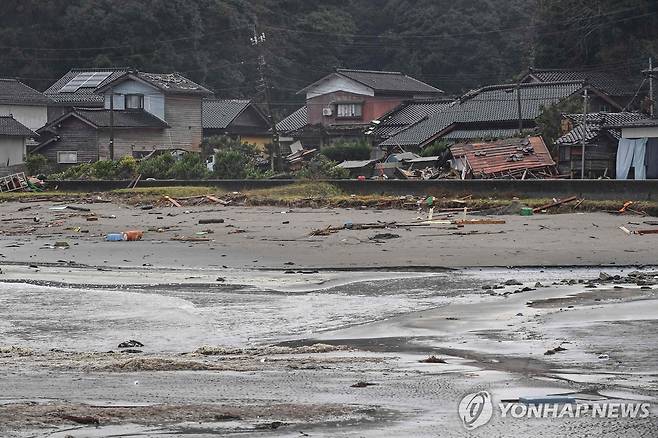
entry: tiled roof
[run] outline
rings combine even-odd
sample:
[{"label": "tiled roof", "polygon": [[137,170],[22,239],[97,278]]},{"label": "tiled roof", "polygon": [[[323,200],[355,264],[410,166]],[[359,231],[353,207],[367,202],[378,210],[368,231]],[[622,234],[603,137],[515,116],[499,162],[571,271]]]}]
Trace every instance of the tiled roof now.
[{"label": "tiled roof", "polygon": [[420,121],[429,115],[441,110],[448,108],[452,101],[413,101],[405,104],[398,109],[393,111],[379,119],[380,122],[371,134],[377,138],[384,139],[396,134],[407,127]]},{"label": "tiled roof", "polygon": [[658,119],[653,119],[642,114],[632,113],[625,113],[628,114],[632,114],[632,116],[628,116],[624,118],[607,118],[603,121],[602,125],[607,128],[619,128],[642,127],[658,127]]},{"label": "tiled roof", "polygon": [[[432,140],[436,135],[450,126],[459,124],[465,127],[477,128],[477,123],[496,122],[508,122],[518,120],[518,108],[516,84],[490,86],[469,92],[458,101],[448,107],[433,114],[423,120],[385,141],[380,145],[387,146],[421,146]],[[542,113],[543,108],[557,103],[574,94],[583,88],[583,81],[542,83],[530,83],[522,84],[520,88],[522,120],[533,121]]]},{"label": "tiled roof", "polygon": [[588,142],[597,138],[601,130],[601,126],[598,124],[588,124],[586,131],[584,125],[580,124],[575,127],[570,131],[564,135],[558,138],[554,143],[558,145],[572,145],[576,144],[581,143],[583,139],[583,135],[585,134],[585,141]]},{"label": "tiled roof", "polygon": [[177,73],[162,74],[158,73],[154,73],[136,72],[135,75],[153,85],[159,89],[167,93],[211,95],[214,94],[206,88],[188,79]]},{"label": "tiled roof", "polygon": [[287,133],[295,131],[304,127],[309,123],[307,106],[303,106],[279,122],[277,124],[277,130],[283,133]]},{"label": "tiled roof", "polygon": [[44,94],[30,87],[15,79],[4,79],[0,78],[0,104],[13,105],[46,106],[50,101]]},{"label": "tiled roof", "polygon": [[570,131],[556,140],[554,144],[565,145],[573,145],[581,142],[585,133],[585,141],[588,142],[596,139],[601,132],[605,132],[615,138],[619,138],[619,131],[614,128],[619,128],[623,126],[632,126],[638,123],[644,126],[652,120],[647,116],[641,113],[623,112],[619,113],[591,113],[587,115],[587,128],[586,132],[582,123],[584,118],[582,114],[569,114],[564,116],[574,121],[577,125]]},{"label": "tiled roof", "polygon": [[627,96],[635,94],[642,80],[641,76],[634,78],[624,78],[620,75],[616,73],[597,71],[567,70],[557,69],[531,69],[529,74],[533,77],[542,82],[555,82],[564,81],[585,80],[594,87],[612,96]]},{"label": "tiled roof", "polygon": [[542,138],[538,136],[503,140],[491,142],[455,144],[449,148],[454,158],[461,158],[466,160],[475,177],[486,177],[498,174],[523,170],[529,170],[551,166],[556,166]]},{"label": "tiled roof", "polygon": [[371,88],[376,91],[383,92],[423,93],[430,93],[435,94],[442,93],[442,91],[430,85],[399,72],[376,71],[362,70],[338,69],[336,72],[341,75],[358,82]]},{"label": "tiled roof", "polygon": [[497,128],[490,129],[455,129],[441,138],[448,140],[480,140],[503,139],[514,137],[519,134],[518,128],[511,129]]},{"label": "tiled roof", "polygon": [[35,137],[38,135],[28,128],[17,121],[11,116],[0,116],[0,135],[9,136]]},{"label": "tiled roof", "polygon": [[203,122],[202,124],[203,128],[214,129],[226,129],[232,121],[246,109],[252,101],[248,100],[224,99],[206,99],[203,101],[202,114]]},{"label": "tiled roof", "polygon": [[[113,126],[118,129],[125,128],[166,128],[170,126],[167,123],[155,116],[143,110],[115,110],[114,115]],[[111,126],[110,119],[110,110],[91,108],[75,108],[70,112],[59,118],[39,130],[50,130],[52,126],[69,117],[76,116],[87,122],[97,128],[108,128]]]},{"label": "tiled roof", "polygon": [[115,69],[72,69],[56,82],[43,93],[54,102],[69,106],[94,107],[102,107],[104,104],[103,96],[95,93],[95,88],[80,88],[74,92],[60,92],[61,89],[80,73],[85,72],[108,72],[111,74],[98,86],[102,86],[124,75],[128,70],[128,68],[119,68]]}]

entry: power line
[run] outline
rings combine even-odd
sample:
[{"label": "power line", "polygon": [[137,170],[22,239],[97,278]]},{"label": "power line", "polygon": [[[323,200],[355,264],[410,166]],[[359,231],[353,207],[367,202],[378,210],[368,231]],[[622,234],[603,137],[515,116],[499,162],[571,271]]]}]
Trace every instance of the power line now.
[{"label": "power line", "polygon": [[[124,45],[101,46],[95,47],[60,48],[31,47],[17,46],[0,46],[0,49],[13,50],[11,49],[21,50],[44,51],[74,51],[91,51],[121,49],[139,47],[134,44],[126,44]],[[216,32],[208,33],[204,33],[183,37],[161,40],[152,41],[145,43],[145,45],[152,44],[152,45],[168,43],[182,41],[199,39],[211,36],[214,36],[231,32],[242,29],[248,29],[251,25],[242,25]]]},{"label": "power line", "polygon": [[[311,31],[269,25],[264,27],[273,30],[285,32],[304,34],[308,35],[337,36],[359,38],[388,39],[438,39],[449,38],[468,37],[514,31],[535,29],[536,25],[519,26],[508,28],[496,28],[482,31],[459,33],[427,34],[406,35],[404,34],[365,34],[338,32],[316,31]],[[592,16],[580,18],[579,21],[591,20],[593,18],[600,18],[624,12],[640,9],[639,7],[635,7]],[[657,14],[658,12],[651,12],[631,17],[625,17],[620,19],[607,22],[607,24],[621,22],[645,17]],[[543,32],[536,32],[547,36],[559,34],[564,34],[564,30],[559,31]],[[391,44],[387,40],[386,45]]]}]

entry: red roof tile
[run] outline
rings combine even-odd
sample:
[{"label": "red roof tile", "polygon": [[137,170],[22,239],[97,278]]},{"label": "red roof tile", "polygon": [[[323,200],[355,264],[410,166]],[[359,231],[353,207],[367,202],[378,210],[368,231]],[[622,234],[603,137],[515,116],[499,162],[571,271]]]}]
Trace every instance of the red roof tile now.
[{"label": "red roof tile", "polygon": [[476,177],[481,176],[485,177],[502,172],[506,172],[540,168],[550,166],[556,166],[542,138],[538,136],[526,138],[518,138],[487,142],[454,144],[450,149],[454,158],[464,158]]}]

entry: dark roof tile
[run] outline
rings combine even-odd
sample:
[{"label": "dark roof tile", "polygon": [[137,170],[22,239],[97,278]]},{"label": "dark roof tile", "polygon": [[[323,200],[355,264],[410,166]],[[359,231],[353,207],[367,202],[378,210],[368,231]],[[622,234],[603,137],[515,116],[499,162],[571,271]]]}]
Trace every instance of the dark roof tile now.
[{"label": "dark roof tile", "polygon": [[[485,87],[468,93],[455,103],[430,115],[427,119],[423,120],[385,141],[380,145],[387,146],[416,146],[423,145],[439,133],[452,125],[458,124],[465,125],[472,125],[485,122],[508,122],[518,120],[517,84],[506,84]],[[573,95],[583,88],[583,81],[573,81],[571,82],[543,83],[530,83],[522,84],[520,88],[521,102],[521,112],[523,120],[534,120],[543,112],[543,108],[557,103]]]},{"label": "dark roof tile", "polygon": [[443,93],[443,91],[423,82],[399,72],[361,70],[341,69],[337,69],[337,73],[360,83],[380,92],[428,93],[434,94]]},{"label": "dark roof tile", "polygon": [[589,84],[611,96],[630,96],[634,95],[643,80],[640,75],[633,79],[623,77],[617,73],[598,71],[572,70],[552,69],[531,69],[529,74],[533,77],[542,82],[558,82],[563,81],[586,80]]},{"label": "dark roof tile", "polygon": [[202,116],[203,114],[203,128],[208,129],[226,129],[236,117],[237,117],[251,104],[251,100],[223,99],[206,99],[203,102]]},{"label": "dark roof tile", "polygon": [[106,79],[99,84],[99,87],[104,85],[124,75],[130,69],[126,68],[106,69],[96,69],[92,68],[88,69],[81,68],[77,68],[71,70],[47,89],[44,94],[56,103],[68,106],[103,107],[104,103],[104,97],[95,92],[96,87],[80,88],[74,92],[61,92],[60,90],[80,73],[87,72],[109,72],[110,74]]},{"label": "dark roof tile", "polygon": [[[167,123],[153,115],[145,111],[139,110],[126,110],[122,111],[114,111],[113,127],[118,128],[166,128],[170,126]],[[98,128],[108,128],[111,126],[110,119],[111,110],[99,109],[74,109],[69,115],[75,114]]]},{"label": "dark roof tile", "polygon": [[0,116],[0,135],[9,136],[35,137],[38,135],[28,128],[17,121],[11,116]]},{"label": "dark roof tile", "polygon": [[204,87],[177,73],[170,73],[166,74],[158,73],[135,72],[136,76],[148,82],[164,92],[180,94],[189,94],[210,95],[214,94],[211,91]]},{"label": "dark roof tile", "polygon": [[283,133],[289,133],[305,127],[309,122],[307,106],[303,106],[279,122],[277,124],[277,130]]},{"label": "dark roof tile", "polygon": [[15,79],[0,79],[0,104],[13,105],[45,106],[52,102],[42,93],[30,87]]}]

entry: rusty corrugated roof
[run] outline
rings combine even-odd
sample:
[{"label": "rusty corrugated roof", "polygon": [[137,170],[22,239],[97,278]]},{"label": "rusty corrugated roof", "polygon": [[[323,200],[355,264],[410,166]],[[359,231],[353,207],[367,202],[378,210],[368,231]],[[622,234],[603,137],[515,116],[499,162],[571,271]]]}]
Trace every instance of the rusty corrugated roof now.
[{"label": "rusty corrugated roof", "polygon": [[460,158],[464,159],[476,177],[485,177],[497,174],[528,169],[528,170],[556,166],[541,136],[535,136],[526,138],[518,138],[488,142],[454,144],[450,149],[454,158]]}]

